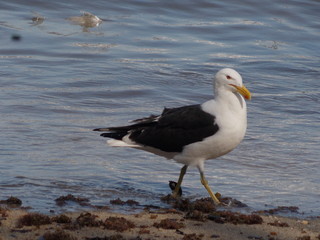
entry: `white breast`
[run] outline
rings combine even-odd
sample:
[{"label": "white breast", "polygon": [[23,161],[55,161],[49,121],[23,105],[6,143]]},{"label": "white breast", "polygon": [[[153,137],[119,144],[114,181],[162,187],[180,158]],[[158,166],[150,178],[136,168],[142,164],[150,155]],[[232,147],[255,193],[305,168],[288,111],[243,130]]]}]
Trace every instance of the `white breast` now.
[{"label": "white breast", "polygon": [[242,96],[238,96],[232,95],[231,101],[224,101],[220,102],[216,100],[210,100],[202,105],[203,110],[215,116],[216,118],[216,122],[219,127],[219,131],[212,136],[205,138],[203,141],[187,145],[184,149],[182,153],[175,156],[174,159],[178,162],[189,165],[198,165],[202,161],[219,157],[231,151],[236,147],[237,147],[244,137],[247,125],[246,104]]}]

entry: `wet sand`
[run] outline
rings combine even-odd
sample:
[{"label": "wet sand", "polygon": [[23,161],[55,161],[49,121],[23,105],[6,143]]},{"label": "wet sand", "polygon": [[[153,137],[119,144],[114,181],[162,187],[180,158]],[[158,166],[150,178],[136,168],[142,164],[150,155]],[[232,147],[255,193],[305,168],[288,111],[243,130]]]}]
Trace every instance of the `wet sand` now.
[{"label": "wet sand", "polygon": [[[13,239],[30,240],[40,239],[45,240],[95,240],[118,239],[190,239],[194,240],[201,239],[240,240],[244,239],[285,240],[316,240],[320,239],[320,217],[316,217],[303,219],[283,217],[275,215],[284,208],[279,208],[272,211],[262,211],[258,213],[246,214],[225,210],[217,210],[208,199],[202,199],[191,202],[187,200],[174,202],[171,208],[146,208],[138,213],[117,213],[112,210],[114,204],[120,204],[135,208],[136,201],[124,201],[117,199],[108,206],[98,207],[90,211],[68,212],[57,215],[46,215],[26,210],[20,207],[13,208],[5,204],[0,205],[0,240],[9,240]],[[283,207],[287,210],[295,210]]]}]

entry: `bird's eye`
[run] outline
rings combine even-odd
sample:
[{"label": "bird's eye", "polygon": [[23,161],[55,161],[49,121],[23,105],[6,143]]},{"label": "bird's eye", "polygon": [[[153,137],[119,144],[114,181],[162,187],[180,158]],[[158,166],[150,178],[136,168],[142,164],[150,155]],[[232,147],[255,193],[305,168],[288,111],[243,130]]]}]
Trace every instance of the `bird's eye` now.
[{"label": "bird's eye", "polygon": [[226,78],[229,80],[233,79],[230,77],[232,76],[227,75]]}]

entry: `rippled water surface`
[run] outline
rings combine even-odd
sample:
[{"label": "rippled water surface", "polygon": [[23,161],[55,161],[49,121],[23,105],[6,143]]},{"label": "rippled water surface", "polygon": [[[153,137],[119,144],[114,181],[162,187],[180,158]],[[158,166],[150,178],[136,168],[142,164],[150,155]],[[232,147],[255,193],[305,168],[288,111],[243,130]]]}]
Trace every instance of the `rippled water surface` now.
[{"label": "rippled water surface", "polygon": [[[173,107],[204,102],[212,97],[212,78],[216,71],[223,67],[233,67],[242,74],[245,84],[253,94],[253,99],[248,104],[248,130],[245,139],[238,148],[226,156],[206,162],[206,175],[213,190],[242,201],[254,210],[282,206],[297,206],[307,215],[320,215],[319,145],[320,137],[320,65],[319,39],[320,33],[319,1],[205,1],[101,1],[30,1],[24,3],[14,0],[0,2],[0,62],[0,101],[0,200],[12,195],[21,199],[25,206],[30,206],[39,211],[59,210],[54,201],[58,196],[70,194],[89,198],[93,204],[108,204],[111,198],[133,199],[144,204],[161,204],[159,198],[169,193],[168,181],[177,179],[181,166],[157,156],[131,149],[112,148],[105,145],[105,139],[99,137],[93,128],[125,124],[130,120],[161,112],[163,107]],[[197,169],[190,169],[183,183],[184,195],[192,198],[207,197],[206,191],[201,185]],[[103,20],[99,26],[80,21],[81,11],[92,13]]]}]

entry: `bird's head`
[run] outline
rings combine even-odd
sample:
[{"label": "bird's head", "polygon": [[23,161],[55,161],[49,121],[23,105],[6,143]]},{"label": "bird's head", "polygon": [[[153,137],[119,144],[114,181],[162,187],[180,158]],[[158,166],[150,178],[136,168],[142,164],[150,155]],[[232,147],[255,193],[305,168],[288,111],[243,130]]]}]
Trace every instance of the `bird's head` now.
[{"label": "bird's head", "polygon": [[233,92],[237,92],[241,94],[244,98],[250,100],[251,98],[251,94],[247,88],[243,85],[241,75],[236,71],[230,68],[224,68],[217,72],[215,76],[215,88],[219,88],[223,87],[228,90]]}]

